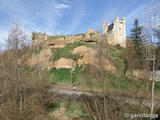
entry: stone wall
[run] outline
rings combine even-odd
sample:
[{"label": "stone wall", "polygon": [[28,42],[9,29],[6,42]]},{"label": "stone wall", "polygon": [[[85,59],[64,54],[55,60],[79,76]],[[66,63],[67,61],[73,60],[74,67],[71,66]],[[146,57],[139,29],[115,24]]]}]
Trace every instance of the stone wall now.
[{"label": "stone wall", "polygon": [[88,32],[84,35],[86,36],[81,35],[75,36],[57,36],[59,35],[52,37],[51,36],[48,40],[47,34],[37,33],[33,32],[32,35],[32,46],[33,46],[40,45],[38,44],[44,43],[44,46],[47,48],[64,48],[66,44],[71,43],[79,42],[83,42],[96,43],[96,42],[100,36],[100,34],[97,30],[97,32],[94,32],[94,30],[88,30]]},{"label": "stone wall", "polygon": [[[80,41],[93,43],[97,41],[101,36],[99,32],[97,31],[96,33],[93,29],[89,29],[85,36],[82,35],[78,36],[68,36],[58,37],[58,36],[52,39],[47,39],[47,34],[37,33],[33,32],[32,35],[32,46],[38,45],[44,41],[49,40],[46,42],[48,42],[47,46],[50,48],[64,47],[67,43],[76,42],[80,42]],[[123,17],[121,21],[118,16],[111,25],[109,22],[103,23],[102,27],[103,31],[103,35],[106,35],[108,39],[108,44],[112,45],[116,45],[119,44],[123,47],[126,47],[126,19],[124,18]]]},{"label": "stone wall", "polygon": [[89,29],[87,33],[85,34],[85,38],[91,39],[100,37],[100,33],[97,31],[96,33],[93,29]]}]

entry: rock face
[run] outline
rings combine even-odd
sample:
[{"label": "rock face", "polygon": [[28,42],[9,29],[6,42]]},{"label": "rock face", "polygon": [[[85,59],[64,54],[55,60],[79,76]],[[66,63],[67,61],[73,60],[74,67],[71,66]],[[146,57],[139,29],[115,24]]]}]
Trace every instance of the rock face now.
[{"label": "rock face", "polygon": [[41,43],[44,43],[45,48],[63,48],[67,45],[66,44],[70,43],[81,42],[87,42],[93,44],[94,44],[99,40],[100,34],[97,30],[97,32],[92,31],[94,30],[89,30],[86,34],[82,35],[74,36],[62,36],[56,37],[50,36],[50,38],[47,38],[49,37],[45,34],[39,33],[32,33],[32,46],[35,46]]},{"label": "rock face", "polygon": [[147,77],[147,72],[145,71],[140,70],[136,69],[134,70],[130,71],[132,70],[128,70],[126,71],[126,75],[129,79],[130,78],[142,79]]},{"label": "rock face", "polygon": [[108,60],[108,59],[101,57],[103,58],[96,58],[96,63],[95,63],[97,67],[97,68],[101,69],[105,69],[105,70],[109,71],[114,74],[117,74],[117,67],[116,69],[115,65],[112,64],[111,61]]},{"label": "rock face", "polygon": [[83,45],[78,47],[77,47],[73,49],[72,53],[77,55],[81,57],[82,56],[83,56],[87,53],[92,53],[90,54],[95,55],[96,51],[90,47],[88,47]]},{"label": "rock face", "polygon": [[29,63],[31,67],[32,66],[36,64],[38,64],[40,68],[47,68],[49,70],[53,68],[59,69],[61,68],[65,68],[72,69],[74,71],[77,64],[80,68],[81,65],[92,65],[96,66],[96,68],[100,69],[104,69],[109,71],[113,73],[116,73],[117,71],[116,67],[107,59],[105,58],[100,58],[96,57],[97,51],[94,49],[93,48],[82,45],[83,46],[79,46],[73,49],[72,54],[74,54],[78,56],[77,59],[78,57],[77,61],[71,60],[73,59],[65,58],[61,58],[53,62],[49,61],[52,55],[52,53],[51,49],[47,48],[42,49],[39,54],[35,54],[29,59]]},{"label": "rock face", "polygon": [[97,67],[98,69],[102,69],[103,66],[103,69],[107,70],[113,73],[116,73],[117,71],[116,67],[107,59],[105,58],[97,58],[96,56],[96,52],[97,54],[96,50],[93,49],[89,47],[84,46],[80,46],[76,48],[72,51],[72,53],[77,55],[81,58],[80,59],[79,58],[77,62],[78,66],[79,66],[87,64],[93,65]]},{"label": "rock face", "polygon": [[51,40],[46,41],[46,42],[45,46],[49,48],[63,48],[67,45],[65,44],[72,43],[83,41],[84,37],[83,39],[83,36],[66,36],[64,39],[63,37]]},{"label": "rock face", "polygon": [[80,66],[86,64],[95,65],[95,61],[94,54],[93,55],[88,52],[86,52],[83,57],[79,59],[77,63],[79,67]]},{"label": "rock face", "polygon": [[53,68],[59,69],[60,68],[66,68],[74,70],[76,66],[76,62],[74,60],[66,58],[60,58],[60,59],[54,62],[53,64]]},{"label": "rock face", "polygon": [[41,68],[45,68],[45,66],[48,70],[52,68],[56,68],[57,69],[62,68],[66,68],[74,70],[76,66],[76,64],[79,66],[88,64],[96,66],[100,70],[102,66],[101,66],[103,62],[103,68],[113,73],[116,73],[116,68],[108,59],[104,58],[100,58],[96,57],[97,51],[94,49],[93,48],[82,45],[83,46],[79,46],[73,49],[72,54],[76,54],[78,59],[75,61],[71,59],[64,58],[60,58],[59,60],[50,62],[49,59],[51,58],[52,54],[51,49],[54,48],[63,48],[69,43],[83,42],[86,43],[86,42],[89,44],[95,44],[100,40],[100,36],[99,32],[94,32],[94,30],[90,29],[92,30],[88,30],[88,31],[86,34],[74,36],[49,36],[45,34],[39,33],[32,33],[32,46],[35,46],[40,44],[41,43],[43,49],[40,52],[40,54],[37,54],[33,55],[29,61],[29,63],[32,67],[35,64],[39,64]]}]

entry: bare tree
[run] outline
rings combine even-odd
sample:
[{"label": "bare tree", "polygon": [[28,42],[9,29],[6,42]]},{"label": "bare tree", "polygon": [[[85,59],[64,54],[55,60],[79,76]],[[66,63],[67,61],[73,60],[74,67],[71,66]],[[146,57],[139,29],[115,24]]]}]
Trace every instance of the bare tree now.
[{"label": "bare tree", "polygon": [[8,38],[6,41],[6,47],[4,51],[0,55],[0,70],[2,74],[1,76],[0,74],[0,85],[2,86],[0,92],[0,96],[2,92],[3,94],[1,104],[0,120],[31,120],[36,119],[40,120],[49,119],[47,115],[45,113],[45,106],[50,104],[51,99],[51,95],[47,92],[48,88],[47,89],[48,84],[44,83],[46,82],[39,81],[39,77],[35,74],[31,73],[36,72],[29,68],[29,73],[28,71],[27,58],[30,53],[31,48],[27,47],[28,38],[26,34],[19,23],[15,22],[12,26],[9,32]]},{"label": "bare tree", "polygon": [[22,60],[22,55],[24,54],[21,50],[26,46],[28,38],[26,34],[21,27],[21,25],[17,22],[15,22],[11,27],[10,32],[9,30],[8,40],[6,42],[6,46],[7,44],[6,48],[7,50],[11,50],[13,63],[13,67],[15,76],[17,81],[19,97],[19,109],[21,112],[23,108],[22,107],[23,105],[22,104],[23,96],[21,84],[22,79],[21,74],[24,68],[24,64]]},{"label": "bare tree", "polygon": [[[151,114],[153,114],[154,108],[154,92],[155,80],[155,76],[157,71],[156,56],[156,50],[157,44],[159,41],[156,36],[156,32],[159,28],[160,22],[160,12],[159,12],[160,10],[158,4],[160,3],[156,2],[154,2],[147,8],[146,13],[146,20],[145,29],[145,33],[147,36],[147,41],[148,45],[145,47],[149,48],[149,52],[147,48],[147,52],[146,52],[150,58],[147,60],[150,60],[152,63],[152,72],[151,77],[152,83],[151,102],[152,100],[151,110]],[[151,46],[151,48],[147,47],[150,46]]]}]

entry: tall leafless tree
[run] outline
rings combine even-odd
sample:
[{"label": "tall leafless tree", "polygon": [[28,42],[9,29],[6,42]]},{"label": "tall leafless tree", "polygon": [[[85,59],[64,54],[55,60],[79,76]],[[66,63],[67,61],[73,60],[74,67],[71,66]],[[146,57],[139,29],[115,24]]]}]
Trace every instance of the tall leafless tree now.
[{"label": "tall leafless tree", "polygon": [[21,84],[22,79],[21,74],[24,68],[24,64],[25,65],[21,59],[22,59],[22,55],[25,54],[21,51],[20,50],[24,49],[24,48],[27,44],[28,37],[24,31],[21,26],[18,22],[15,22],[11,27],[10,32],[9,30],[8,38],[6,42],[6,48],[7,50],[11,50],[12,52],[11,51],[13,63],[14,73],[16,77],[19,96],[19,110],[22,111],[23,107],[22,108],[23,104],[22,106],[23,94]]},{"label": "tall leafless tree", "polygon": [[[155,76],[157,71],[156,56],[156,50],[157,44],[159,41],[156,36],[156,32],[159,28],[160,22],[160,13],[159,4],[158,0],[156,3],[155,1],[147,8],[146,13],[146,18],[145,29],[145,33],[147,37],[147,42],[149,44],[145,46],[150,49],[146,49],[148,50],[150,50],[146,52],[150,58],[147,59],[152,61],[152,72],[151,77],[152,83],[151,102],[152,100],[151,110],[151,114],[153,114],[154,110],[154,92],[155,80]],[[149,48],[148,46],[153,46]]]},{"label": "tall leafless tree", "polygon": [[0,70],[2,74],[0,76],[0,87],[1,87],[0,91],[0,95],[3,95],[0,100],[1,108],[0,116],[0,120],[19,120],[17,119],[26,120],[32,120],[36,119],[40,120],[49,119],[47,114],[46,116],[45,112],[45,109],[46,105],[50,104],[51,99],[51,95],[47,92],[45,92],[49,89],[45,86],[49,86],[43,80],[43,82],[39,80],[39,77],[35,73],[34,69],[30,69],[26,62],[28,59],[28,54],[31,55],[31,48],[28,47],[28,38],[26,34],[21,26],[18,22],[14,22],[9,32],[8,39],[6,40],[6,44],[5,49],[0,56]]}]

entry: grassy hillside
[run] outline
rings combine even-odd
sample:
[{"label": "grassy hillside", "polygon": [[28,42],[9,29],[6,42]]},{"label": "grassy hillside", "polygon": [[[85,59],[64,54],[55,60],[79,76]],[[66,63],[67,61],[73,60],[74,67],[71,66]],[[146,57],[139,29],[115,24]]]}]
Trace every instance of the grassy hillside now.
[{"label": "grassy hillside", "polygon": [[[57,69],[52,69],[51,72],[53,74],[54,78],[54,83],[59,84],[57,83],[69,84],[73,84],[77,82],[77,81],[79,82],[81,86],[90,87],[100,88],[101,86],[101,84],[97,80],[95,74],[97,73],[91,73],[89,72],[90,66],[86,65],[85,66],[81,67],[83,66],[79,67],[77,66],[74,72],[72,74],[71,71],[69,69],[65,69],[63,68],[56,70]],[[78,42],[76,43],[71,43],[67,44],[64,48],[58,48],[52,49],[53,56],[50,59],[50,61],[54,61],[59,59],[63,57],[66,58],[70,58],[74,60],[76,60],[77,55],[74,55],[71,53],[73,49],[79,46],[84,45],[88,47],[92,47],[94,50],[96,47],[95,45],[82,42]],[[117,49],[116,46],[112,46],[110,49],[109,60],[113,62],[114,63],[118,70],[119,76],[124,76],[125,72],[125,65],[124,60],[119,56],[121,56],[121,52],[125,49]],[[112,80],[116,80],[118,79],[116,75],[111,74],[106,72],[106,79]],[[95,69],[95,70],[97,69],[93,67],[90,69]],[[113,86],[114,88],[114,85]]]},{"label": "grassy hillside", "polygon": [[[118,91],[137,92],[137,88],[139,92],[140,91],[146,91],[147,84],[140,80],[131,80],[126,78],[125,75],[126,66],[125,61],[121,56],[122,52],[123,52],[127,49],[117,46],[111,46],[110,49],[108,57],[109,60],[116,66],[117,70],[117,74],[113,74],[107,71],[106,72],[105,77],[106,83],[105,81],[105,86],[110,89]],[[52,73],[51,83],[56,84],[72,85],[76,85],[77,82],[79,82],[79,86],[81,86],[89,88],[102,88],[102,84],[103,85],[100,81],[97,80],[96,75],[98,71],[97,70],[95,67],[89,65],[85,65],[80,67],[77,66],[73,72],[71,73],[70,69],[60,68],[62,69],[52,69],[50,72],[51,75]],[[50,60],[58,60],[58,59],[63,57],[68,58],[74,59],[75,61],[77,56],[71,53],[73,49],[79,46],[83,45],[94,48],[95,50],[96,46],[91,44],[80,42],[76,43],[71,43],[67,44],[64,48],[58,48],[52,49],[53,56],[52,56]],[[155,90],[158,91],[159,91],[159,82],[156,82]],[[148,84],[151,85],[151,83]]]}]

